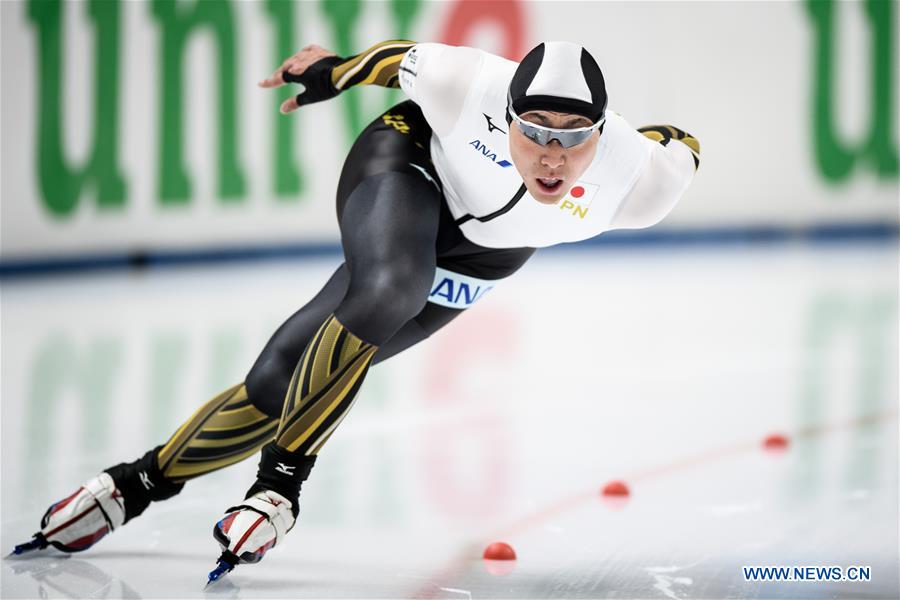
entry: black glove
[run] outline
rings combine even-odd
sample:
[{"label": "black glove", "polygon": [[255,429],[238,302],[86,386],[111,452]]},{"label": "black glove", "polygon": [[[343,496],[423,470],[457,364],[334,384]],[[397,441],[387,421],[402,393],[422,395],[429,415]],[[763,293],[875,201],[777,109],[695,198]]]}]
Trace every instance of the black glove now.
[{"label": "black glove", "polygon": [[344,62],[343,58],[336,56],[328,56],[313,63],[300,75],[293,74],[286,70],[281,73],[285,82],[299,83],[305,86],[305,90],[296,96],[298,107],[330,99],[338,95],[341,91],[333,86],[331,79],[333,68],[338,64]]}]

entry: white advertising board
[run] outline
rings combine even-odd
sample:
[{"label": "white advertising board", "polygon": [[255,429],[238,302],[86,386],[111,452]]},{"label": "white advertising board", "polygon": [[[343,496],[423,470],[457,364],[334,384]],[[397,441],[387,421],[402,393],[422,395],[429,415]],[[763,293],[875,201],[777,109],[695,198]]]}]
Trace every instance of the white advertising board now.
[{"label": "white advertising board", "polygon": [[898,5],[878,0],[852,3],[825,2],[365,2],[320,0],[312,2],[209,0],[201,2],[17,1],[2,2],[2,259],[6,261],[83,255],[337,242],[333,199],[342,162],[356,133],[389,105],[403,99],[401,92],[373,88],[355,89],[334,100],[282,117],[276,108],[291,90],[261,90],[255,83],[272,72],[288,54],[313,41],[347,56],[383,39],[403,38],[469,45],[518,59],[540,40],[564,39],[585,44],[605,70],[611,107],[636,126],[669,123],[695,134],[703,146],[701,169],[687,195],[661,227],[672,229],[768,226],[790,228],[837,224],[898,223]]}]

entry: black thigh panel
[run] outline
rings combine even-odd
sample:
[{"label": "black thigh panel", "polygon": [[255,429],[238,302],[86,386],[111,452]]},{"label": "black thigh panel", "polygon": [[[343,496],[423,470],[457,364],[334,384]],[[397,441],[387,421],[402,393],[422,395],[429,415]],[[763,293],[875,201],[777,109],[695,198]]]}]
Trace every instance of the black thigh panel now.
[{"label": "black thigh panel", "polygon": [[[432,131],[418,106],[410,100],[396,105],[378,117],[366,127],[353,145],[343,167],[337,193],[337,211],[339,223],[349,196],[364,178],[389,171],[410,173],[426,179],[423,170],[433,179],[432,183],[440,190],[440,182],[430,156],[430,143]],[[439,267],[465,275],[486,279],[500,279],[510,275],[523,265],[534,252],[535,248],[516,248],[496,249],[480,246],[466,239],[454,219],[441,192],[441,212],[436,248]]]},{"label": "black thigh panel", "polygon": [[430,157],[429,145],[432,131],[418,106],[410,100],[396,105],[372,121],[362,132],[354,143],[344,163],[337,188],[337,216],[340,224],[347,200],[351,194],[364,179],[389,172],[399,172],[411,174],[424,180],[431,178],[429,183],[440,191],[439,181]]}]

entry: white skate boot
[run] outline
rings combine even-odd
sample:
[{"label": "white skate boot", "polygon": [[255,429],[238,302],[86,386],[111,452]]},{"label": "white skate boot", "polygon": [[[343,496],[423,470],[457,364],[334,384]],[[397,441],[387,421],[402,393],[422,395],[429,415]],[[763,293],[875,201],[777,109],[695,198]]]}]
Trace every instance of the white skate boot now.
[{"label": "white skate boot", "polygon": [[41,520],[41,529],[30,542],[17,545],[11,555],[20,555],[30,551],[42,549],[50,545],[64,552],[79,552],[89,548],[109,533],[122,525],[125,520],[125,507],[121,492],[117,489],[111,476],[105,471],[88,481],[72,494],[50,506]]},{"label": "white skate boot", "polygon": [[316,461],[317,456],[294,455],[272,442],[263,447],[255,483],[249,488],[242,503],[226,510],[226,516],[214,526],[213,533],[222,550],[215,569],[208,574],[207,586],[223,577],[239,564],[259,562],[268,550],[278,544],[294,525],[297,517],[301,485],[307,478]]},{"label": "white skate boot", "polygon": [[230,571],[238,564],[253,563],[259,562],[267,551],[279,543],[295,524],[296,516],[292,503],[279,493],[268,490],[261,490],[244,500],[242,504],[226,509],[226,516],[213,527],[213,534],[223,550],[216,568],[210,573],[207,585],[217,580]]},{"label": "white skate boot", "polygon": [[156,460],[159,446],[131,463],[123,463],[110,467],[88,481],[71,495],[50,506],[41,520],[41,530],[28,542],[16,546],[11,555],[18,555],[52,546],[64,552],[79,552],[87,549],[111,532],[143,513],[151,502],[165,500],[180,492],[185,484],[168,481],[159,470]]}]

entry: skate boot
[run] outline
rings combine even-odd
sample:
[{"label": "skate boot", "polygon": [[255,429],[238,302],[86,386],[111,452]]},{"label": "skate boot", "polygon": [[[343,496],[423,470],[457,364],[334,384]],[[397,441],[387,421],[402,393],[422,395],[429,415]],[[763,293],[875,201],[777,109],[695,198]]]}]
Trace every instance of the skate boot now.
[{"label": "skate boot", "polygon": [[109,533],[125,523],[125,510],[121,492],[116,487],[109,473],[104,472],[89,480],[71,495],[51,505],[45,513],[41,521],[41,530],[35,534],[31,541],[16,546],[11,554],[20,555],[29,551],[43,549],[50,545],[64,552],[76,552],[86,550]]},{"label": "skate boot", "polygon": [[227,509],[225,517],[216,523],[212,533],[222,550],[215,569],[209,573],[207,585],[217,581],[239,564],[250,564],[259,562],[268,550],[276,546],[293,527],[297,518],[300,486],[307,478],[316,460],[315,456],[295,456],[271,443],[263,448],[256,482],[247,493],[246,498],[241,504]]},{"label": "skate boot", "polygon": [[215,581],[239,564],[255,563],[260,561],[268,550],[278,544],[294,525],[296,520],[294,504],[278,493],[270,490],[260,491],[249,497],[240,505],[227,509],[225,517],[214,526],[213,534],[222,549],[216,569],[209,575],[209,583]]},{"label": "skate boot", "polygon": [[151,501],[166,499],[180,492],[184,484],[173,484],[163,477],[156,465],[156,448],[132,463],[121,463],[102,472],[85,483],[71,495],[51,505],[42,518],[39,532],[35,533],[32,540],[16,546],[10,555],[18,555],[52,546],[63,552],[78,552],[88,549],[108,534],[142,513]]}]

